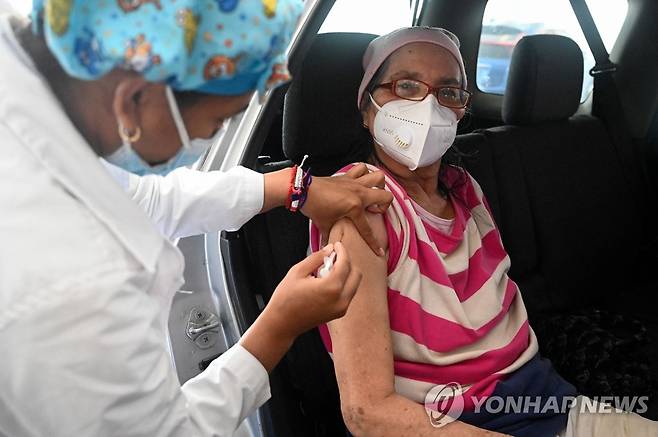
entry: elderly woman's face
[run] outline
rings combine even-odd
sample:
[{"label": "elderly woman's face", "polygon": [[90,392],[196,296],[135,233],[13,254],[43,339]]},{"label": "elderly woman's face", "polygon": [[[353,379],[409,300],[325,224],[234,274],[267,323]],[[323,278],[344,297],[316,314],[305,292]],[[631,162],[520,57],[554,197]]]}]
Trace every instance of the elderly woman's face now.
[{"label": "elderly woman's face", "polygon": [[[385,83],[400,79],[414,79],[424,82],[433,87],[446,86],[461,86],[461,74],[459,64],[447,50],[430,43],[413,43],[404,46],[394,52],[388,59],[388,66],[379,83]],[[381,106],[400,97],[395,96],[388,87],[376,88],[372,95],[376,102]],[[364,123],[370,128],[371,132],[377,110],[374,105],[370,104],[364,116]],[[459,109],[450,108],[456,115],[458,119],[462,119],[466,109]]]}]

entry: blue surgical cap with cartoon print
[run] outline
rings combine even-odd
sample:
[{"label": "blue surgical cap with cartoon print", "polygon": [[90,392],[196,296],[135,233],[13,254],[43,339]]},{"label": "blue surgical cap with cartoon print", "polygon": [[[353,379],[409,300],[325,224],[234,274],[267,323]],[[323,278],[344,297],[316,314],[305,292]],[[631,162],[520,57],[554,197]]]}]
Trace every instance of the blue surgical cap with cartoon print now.
[{"label": "blue surgical cap with cartoon print", "polygon": [[303,8],[302,0],[34,0],[32,14],[35,30],[44,34],[48,47],[67,73],[76,78],[89,80],[98,79],[116,67],[138,72],[150,81],[168,83],[174,90],[199,92],[220,95],[238,95],[255,89],[261,93],[289,79],[285,55]]}]

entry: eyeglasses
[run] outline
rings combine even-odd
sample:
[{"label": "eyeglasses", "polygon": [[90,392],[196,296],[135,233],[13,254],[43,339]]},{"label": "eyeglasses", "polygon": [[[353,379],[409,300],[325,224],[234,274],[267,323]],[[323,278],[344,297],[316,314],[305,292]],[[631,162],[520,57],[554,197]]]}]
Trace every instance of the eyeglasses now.
[{"label": "eyeglasses", "polygon": [[458,109],[465,108],[469,102],[471,97],[471,93],[461,88],[452,86],[447,86],[433,87],[421,81],[410,79],[400,79],[378,85],[374,88],[389,88],[394,95],[400,98],[413,101],[423,101],[430,93],[435,96],[440,104],[445,107]]}]

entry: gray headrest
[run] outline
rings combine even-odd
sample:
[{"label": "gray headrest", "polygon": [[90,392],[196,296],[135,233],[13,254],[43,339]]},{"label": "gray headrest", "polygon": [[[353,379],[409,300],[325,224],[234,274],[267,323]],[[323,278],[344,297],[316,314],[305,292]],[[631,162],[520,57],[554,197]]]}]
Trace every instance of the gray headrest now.
[{"label": "gray headrest", "polygon": [[502,117],[505,124],[526,125],[569,118],[575,113],[579,105],[582,87],[583,73],[583,57],[580,47],[570,38],[558,35],[534,35],[524,37],[519,41],[513,52],[502,109]]}]

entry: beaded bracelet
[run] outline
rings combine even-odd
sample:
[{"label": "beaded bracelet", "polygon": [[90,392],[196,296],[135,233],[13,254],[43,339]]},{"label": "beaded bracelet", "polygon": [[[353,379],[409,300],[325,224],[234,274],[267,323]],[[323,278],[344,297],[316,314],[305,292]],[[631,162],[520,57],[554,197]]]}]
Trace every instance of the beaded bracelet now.
[{"label": "beaded bracelet", "polygon": [[285,206],[287,210],[291,210],[292,202],[292,198],[294,190],[294,183],[298,166],[296,165],[291,168],[291,176],[289,188]]},{"label": "beaded bracelet", "polygon": [[309,155],[305,155],[300,165],[299,166],[295,165],[292,169],[290,186],[286,203],[286,208],[292,212],[296,212],[302,208],[306,201],[308,196],[308,189],[312,182],[312,177],[310,173],[310,169],[306,171],[303,170],[303,166]]}]

